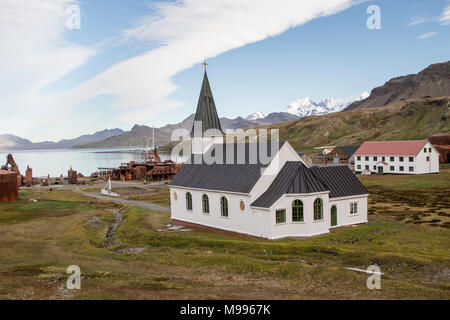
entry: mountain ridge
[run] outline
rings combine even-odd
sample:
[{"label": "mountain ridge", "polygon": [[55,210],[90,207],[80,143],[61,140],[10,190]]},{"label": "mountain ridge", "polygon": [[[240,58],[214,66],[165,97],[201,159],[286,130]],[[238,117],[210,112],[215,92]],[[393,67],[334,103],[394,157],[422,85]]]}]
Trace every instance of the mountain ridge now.
[{"label": "mountain ridge", "polygon": [[[108,138],[102,141],[76,146],[78,148],[118,147],[146,147],[152,145],[153,128],[143,125],[136,125],[129,131],[125,132],[121,135]],[[221,125],[223,130],[232,129],[230,130],[242,129],[257,126],[266,125],[295,120],[299,117],[283,112],[274,112],[267,115],[266,117],[255,120],[248,120],[242,117],[231,119],[224,117],[220,118]],[[190,131],[192,127],[194,119],[194,114],[191,115],[178,124],[169,124],[163,127],[157,128],[154,129],[155,137],[154,139],[157,146],[164,145],[170,143],[172,132],[177,129],[184,129]]]},{"label": "mountain ridge", "polygon": [[296,115],[300,118],[313,115],[322,115],[341,111],[347,107],[355,101],[359,101],[368,97],[369,93],[365,91],[364,92],[345,98],[325,98],[321,100],[317,103],[313,101],[310,97],[307,97],[295,100],[288,105],[284,112],[290,113]]},{"label": "mountain ridge", "polygon": [[405,99],[427,97],[435,97],[450,96],[450,61],[447,62],[432,64],[418,73],[392,78],[383,85],[375,88],[371,92],[370,96],[363,100],[354,102],[342,111],[348,111],[358,109],[362,109],[378,107],[388,105]]},{"label": "mountain ridge", "polygon": [[103,140],[112,136],[119,135],[125,132],[122,129],[116,128],[114,129],[105,129],[101,131],[98,131],[92,134],[86,134],[73,139],[63,139],[57,142],[46,141],[34,143],[27,139],[22,138],[18,136],[10,134],[0,134],[0,150],[22,150],[45,149],[67,149],[72,148],[77,145],[83,143],[89,143]]},{"label": "mountain ridge", "polygon": [[[278,125],[280,139],[289,141],[297,151],[307,149],[312,152],[313,147],[327,145],[360,145],[363,141],[398,140],[411,140],[426,139],[435,133],[450,133],[450,96],[434,98],[415,98],[399,101],[389,105],[375,108],[359,109],[343,112],[331,113],[326,115],[305,117],[297,120]],[[265,126],[266,129],[270,129],[274,126]]]}]

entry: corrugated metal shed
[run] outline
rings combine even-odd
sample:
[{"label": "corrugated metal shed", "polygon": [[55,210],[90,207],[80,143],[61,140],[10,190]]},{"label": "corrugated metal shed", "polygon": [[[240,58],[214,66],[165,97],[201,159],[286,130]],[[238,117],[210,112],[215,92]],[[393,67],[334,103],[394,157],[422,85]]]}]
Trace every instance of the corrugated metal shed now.
[{"label": "corrugated metal shed", "polygon": [[348,158],[352,157],[353,154],[358,150],[360,146],[338,146],[337,149],[341,150],[341,152],[345,154]]},{"label": "corrugated metal shed", "polygon": [[17,201],[18,199],[18,186],[17,182],[18,176],[16,172],[9,171],[5,170],[0,170],[0,202],[8,202]]}]

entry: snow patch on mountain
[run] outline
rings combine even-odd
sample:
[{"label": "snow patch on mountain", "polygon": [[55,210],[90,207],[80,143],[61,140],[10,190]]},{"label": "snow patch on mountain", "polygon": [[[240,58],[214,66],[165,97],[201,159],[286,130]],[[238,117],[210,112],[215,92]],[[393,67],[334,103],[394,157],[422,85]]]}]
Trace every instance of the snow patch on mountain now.
[{"label": "snow patch on mountain", "polygon": [[246,120],[252,121],[260,119],[262,119],[266,118],[266,114],[262,112],[255,112],[246,117]]},{"label": "snow patch on mountain", "polygon": [[338,112],[344,109],[354,102],[359,101],[365,99],[369,96],[369,92],[362,92],[362,93],[352,96],[345,98],[326,98],[317,103],[311,100],[311,98],[307,97],[293,101],[289,105],[285,110],[285,112],[302,117],[314,115],[322,115],[335,112]]}]

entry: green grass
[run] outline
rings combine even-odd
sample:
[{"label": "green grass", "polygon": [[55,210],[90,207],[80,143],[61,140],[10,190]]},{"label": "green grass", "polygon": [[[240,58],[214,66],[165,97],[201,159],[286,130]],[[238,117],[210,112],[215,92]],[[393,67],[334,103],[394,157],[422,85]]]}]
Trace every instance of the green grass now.
[{"label": "green grass", "polygon": [[[441,223],[409,223],[413,216],[422,221],[449,218],[438,214],[448,212],[448,204],[443,197],[447,189],[442,187],[420,188],[417,183],[432,182],[442,184],[447,177],[443,174],[417,177],[406,188],[404,178],[386,176],[365,178],[364,183],[371,193],[369,224],[336,229],[330,234],[301,239],[285,239],[274,241],[216,230],[194,228],[191,232],[170,231],[164,227],[171,221],[168,213],[151,211],[135,207],[124,207],[96,200],[68,191],[37,192],[21,191],[19,203],[0,205],[0,299],[258,299],[450,299],[448,272],[450,268],[450,253],[448,249],[449,230]],[[371,291],[366,288],[367,274],[350,271],[344,267],[366,268],[375,263],[379,265],[383,273],[381,290]],[[73,264],[79,265],[83,274],[82,290],[74,292],[63,291],[66,278],[65,268]],[[107,230],[115,219],[117,209],[123,214],[123,220],[109,249],[105,248]],[[151,195],[161,203],[168,203],[168,189],[162,189]],[[139,253],[119,253],[118,249],[143,248]],[[40,199],[37,203],[27,202],[32,198]]]}]

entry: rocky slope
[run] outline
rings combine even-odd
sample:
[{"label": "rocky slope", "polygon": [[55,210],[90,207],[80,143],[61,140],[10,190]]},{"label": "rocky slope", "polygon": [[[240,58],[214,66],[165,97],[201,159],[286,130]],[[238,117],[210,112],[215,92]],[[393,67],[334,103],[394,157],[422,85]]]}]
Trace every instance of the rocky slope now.
[{"label": "rocky slope", "polygon": [[425,139],[436,133],[450,133],[450,96],[440,98],[429,98],[409,99],[386,106],[376,108],[360,109],[317,116],[312,116],[274,126],[268,126],[264,128],[276,128],[280,130],[280,139],[289,141],[297,150],[312,150],[313,147],[327,145],[358,145],[367,140],[394,140]]},{"label": "rocky slope", "polygon": [[364,109],[384,106],[406,99],[414,98],[450,96],[450,61],[443,63],[433,64],[417,74],[404,76],[391,79],[382,86],[373,89],[369,97],[363,100],[355,102],[346,108],[345,111],[360,109]]}]

